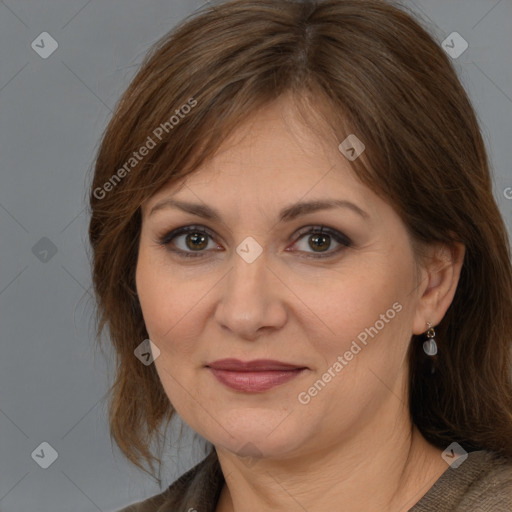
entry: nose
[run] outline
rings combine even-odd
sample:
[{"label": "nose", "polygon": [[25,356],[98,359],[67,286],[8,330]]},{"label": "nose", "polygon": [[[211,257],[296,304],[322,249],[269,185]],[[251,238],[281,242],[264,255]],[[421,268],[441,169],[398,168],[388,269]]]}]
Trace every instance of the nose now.
[{"label": "nose", "polygon": [[228,331],[235,337],[250,341],[258,339],[261,335],[281,328],[287,320],[287,309],[285,303],[286,287],[277,276],[276,272],[270,268],[264,252],[254,261],[249,263],[235,253],[233,257],[233,266],[224,279],[220,282],[220,296],[215,311],[215,319],[222,329]]}]

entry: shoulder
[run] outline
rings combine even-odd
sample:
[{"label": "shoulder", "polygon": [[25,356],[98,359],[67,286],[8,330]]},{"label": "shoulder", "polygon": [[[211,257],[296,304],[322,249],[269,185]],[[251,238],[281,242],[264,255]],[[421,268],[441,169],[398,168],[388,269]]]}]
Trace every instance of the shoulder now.
[{"label": "shoulder", "polygon": [[449,467],[446,471],[431,488],[410,511],[419,512],[435,510],[442,511],[464,512],[476,510],[480,512],[491,512],[512,510],[512,461],[496,454],[483,450],[470,453],[465,461],[459,466],[455,468]]},{"label": "shoulder", "polygon": [[512,461],[486,451],[475,453],[476,460],[480,465],[480,470],[475,478],[468,487],[460,502],[459,506],[460,510],[475,510],[476,505],[483,512],[512,510]]},{"label": "shoulder", "polygon": [[195,466],[182,475],[163,492],[119,510],[116,512],[166,512],[170,510],[180,509],[185,511],[198,509],[204,512],[214,511],[224,481],[215,449],[209,455]]}]

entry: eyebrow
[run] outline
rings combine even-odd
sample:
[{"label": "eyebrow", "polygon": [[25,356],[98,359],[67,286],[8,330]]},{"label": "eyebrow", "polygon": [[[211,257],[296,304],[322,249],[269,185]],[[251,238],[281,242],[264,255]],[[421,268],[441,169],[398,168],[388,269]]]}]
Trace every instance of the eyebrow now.
[{"label": "eyebrow", "polygon": [[[316,212],[322,210],[326,210],[336,208],[344,208],[349,209],[356,213],[365,219],[369,219],[369,215],[357,205],[347,200],[335,199],[328,199],[326,200],[316,200],[304,202],[299,202],[288,206],[282,209],[279,215],[279,222],[288,222],[300,216]],[[181,201],[168,198],[161,201],[154,205],[150,211],[149,216],[153,215],[156,211],[168,208],[177,208],[185,212],[217,222],[222,222],[221,216],[218,211],[206,205],[184,201]]]}]

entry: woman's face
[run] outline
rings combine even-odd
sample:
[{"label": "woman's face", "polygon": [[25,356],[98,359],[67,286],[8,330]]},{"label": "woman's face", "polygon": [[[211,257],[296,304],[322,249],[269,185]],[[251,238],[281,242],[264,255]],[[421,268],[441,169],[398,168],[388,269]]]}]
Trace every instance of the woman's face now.
[{"label": "woman's face", "polygon": [[[302,124],[285,98],[250,118],[223,146],[216,156],[183,182],[161,190],[144,205],[136,283],[148,335],[161,352],[154,362],[169,400],[185,422],[216,446],[243,455],[260,455],[285,458],[321,449],[376,429],[392,428],[398,418],[408,416],[406,351],[419,315],[420,288],[413,251],[404,224],[392,208],[357,180],[342,152]],[[224,359],[277,361],[292,366],[285,368],[266,363],[249,371],[215,362]],[[303,203],[339,202],[333,207],[298,206]],[[190,232],[168,236],[171,231],[190,226]]]}]

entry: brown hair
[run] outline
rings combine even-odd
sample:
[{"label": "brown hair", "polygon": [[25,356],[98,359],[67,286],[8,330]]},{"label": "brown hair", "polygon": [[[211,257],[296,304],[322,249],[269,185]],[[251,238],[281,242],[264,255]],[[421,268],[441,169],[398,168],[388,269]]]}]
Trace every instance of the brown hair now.
[{"label": "brown hair", "polygon": [[[141,222],[141,204],[166,184],[190,174],[213,153],[240,122],[262,106],[286,93],[308,100],[310,113],[323,111],[339,144],[352,131],[366,144],[365,154],[351,164],[362,182],[386,199],[401,216],[415,244],[462,242],[467,250],[455,298],[441,323],[436,327],[439,350],[436,373],[431,374],[429,358],[421,351],[421,340],[414,335],[409,349],[411,418],[428,441],[443,449],[455,440],[468,449],[486,449],[512,457],[511,333],[512,329],[512,273],[507,232],[493,196],[486,152],[474,111],[447,55],[412,16],[386,2],[377,0],[329,0],[323,1],[239,0],[210,7],[190,18],[156,44],[118,104],[99,148],[90,195],[91,216],[89,233],[93,254],[93,279],[97,303],[97,336],[108,326],[116,357],[116,376],[109,405],[111,434],[125,455],[143,470],[142,460],[162,462],[150,452],[149,443],[165,419],[170,420],[174,412],[153,365],[145,366],[134,356],[134,350],[147,336],[135,288],[135,272]],[[149,137],[156,144],[144,157],[134,160],[133,152],[149,144]]]}]

